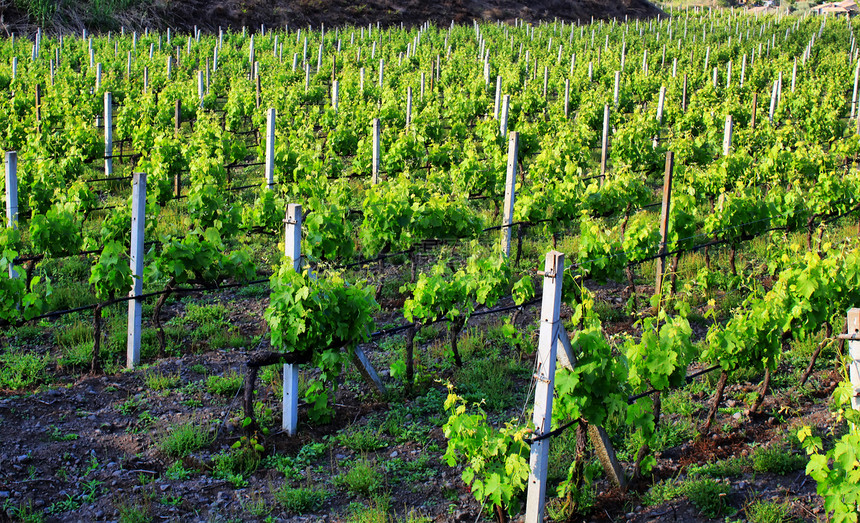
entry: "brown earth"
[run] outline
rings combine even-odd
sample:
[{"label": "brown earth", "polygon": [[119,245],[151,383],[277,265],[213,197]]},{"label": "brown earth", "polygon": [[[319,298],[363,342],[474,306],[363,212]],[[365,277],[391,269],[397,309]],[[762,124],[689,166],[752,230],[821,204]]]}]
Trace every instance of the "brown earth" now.
[{"label": "brown earth", "polygon": [[[646,0],[447,0],[435,1],[413,0],[224,0],[212,2],[204,0],[146,0],[131,8],[115,13],[109,18],[95,18],[84,2],[64,2],[59,10],[46,25],[53,31],[77,32],[86,27],[90,31],[124,26],[128,28],[173,28],[186,31],[196,26],[204,30],[215,30],[219,27],[239,29],[244,26],[257,27],[264,23],[267,27],[303,27],[309,25],[318,29],[321,23],[331,27],[350,25],[365,25],[379,22],[381,26],[403,24],[409,26],[418,25],[428,21],[441,25],[456,23],[469,23],[473,20],[498,20],[511,23],[517,18],[530,22],[542,20],[560,20],[590,22],[591,18],[600,19],[648,18],[660,15],[662,11]],[[34,31],[36,21],[10,0],[0,0],[0,30],[21,33]]]}]

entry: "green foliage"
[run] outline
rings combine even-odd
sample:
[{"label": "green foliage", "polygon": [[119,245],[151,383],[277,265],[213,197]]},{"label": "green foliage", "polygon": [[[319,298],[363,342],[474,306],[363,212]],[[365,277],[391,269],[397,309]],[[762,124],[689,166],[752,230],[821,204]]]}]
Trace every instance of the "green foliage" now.
[{"label": "green foliage", "polygon": [[314,278],[307,272],[294,272],[291,262],[286,261],[271,278],[272,291],[269,305],[264,315],[271,331],[272,345],[293,353],[304,353],[322,372],[319,379],[311,382],[304,394],[311,406],[309,412],[312,422],[325,423],[331,419],[333,397],[325,388],[324,383],[334,380],[340,373],[345,356],[340,351],[341,347],[351,348],[356,344],[367,339],[373,325],[373,314],[378,308],[370,288],[364,287],[361,283],[348,285],[340,274],[333,273]]},{"label": "green foliage", "polygon": [[471,486],[471,491],[480,503],[488,502],[503,509],[512,515],[518,512],[521,495],[525,488],[529,472],[528,458],[529,448],[524,440],[530,429],[517,426],[510,422],[503,427],[497,429],[489,425],[486,413],[478,406],[473,406],[471,414],[465,400],[452,392],[449,385],[449,394],[444,406],[450,417],[442,430],[449,443],[443,459],[451,467],[461,463],[467,465],[461,476],[465,483]]},{"label": "green foliage", "polygon": [[359,452],[368,452],[387,447],[388,443],[384,439],[380,437],[379,432],[374,430],[368,426],[360,428],[353,428],[339,432],[336,438],[337,442],[347,448]]},{"label": "green foliage", "polygon": [[840,416],[844,416],[851,424],[849,431],[838,439],[830,450],[825,451],[820,438],[812,435],[811,427],[805,427],[798,432],[798,437],[809,456],[809,462],[806,467],[806,473],[816,481],[818,494],[824,497],[824,509],[833,522],[857,522],[860,510],[860,462],[857,458],[860,447],[860,431],[856,428],[860,420],[860,414],[849,406],[853,391],[850,382],[846,380],[840,383],[834,392],[834,402],[839,408]]},{"label": "green foliage", "polygon": [[106,244],[96,264],[92,266],[89,282],[94,287],[97,298],[103,301],[109,300],[126,292],[132,287],[132,276],[127,256],[126,246],[114,241]]}]

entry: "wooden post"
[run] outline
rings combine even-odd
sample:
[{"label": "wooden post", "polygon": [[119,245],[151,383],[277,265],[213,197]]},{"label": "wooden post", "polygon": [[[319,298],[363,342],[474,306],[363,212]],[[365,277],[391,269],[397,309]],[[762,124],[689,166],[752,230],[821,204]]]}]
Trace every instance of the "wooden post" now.
[{"label": "wooden post", "polygon": [[667,241],[669,222],[669,216],[671,201],[671,190],[674,162],[674,156],[672,151],[667,151],[666,158],[662,204],[661,209],[660,228],[661,240],[659,250],[660,257],[656,259],[656,269],[655,294],[662,293],[662,286],[666,269]]},{"label": "wooden post", "polygon": [[509,142],[505,190],[505,196],[503,212],[501,249],[502,255],[506,258],[510,257],[513,216],[515,203],[515,189],[517,170],[519,132],[511,132]]},{"label": "wooden post", "polygon": [[[17,167],[17,151],[8,151],[5,156],[5,175],[6,209],[6,223],[9,228],[17,229],[18,219],[18,190]],[[14,270],[12,260],[10,260],[8,268],[10,278],[18,278],[18,273]]]},{"label": "wooden post", "polygon": [[112,131],[113,127],[112,106],[112,92],[104,92],[104,134],[105,162],[104,167],[105,177],[112,177],[113,173],[113,146]]},{"label": "wooden post", "polygon": [[609,118],[610,112],[609,105],[605,103],[604,110],[603,127],[601,151],[601,174],[603,177],[601,180],[601,186],[605,180],[608,156],[609,126]]},{"label": "wooden post", "polygon": [[[535,401],[533,420],[535,437],[539,437],[551,431],[553,393],[558,341],[560,332],[563,328],[560,319],[561,297],[564,263],[564,254],[552,250],[546,256],[545,262],[542,305],[538,354],[538,366],[536,374]],[[550,441],[546,439],[532,442],[530,454],[530,471],[527,494],[526,523],[541,523],[543,520],[546,490],[546,479]]]},{"label": "wooden post", "polygon": [[[282,428],[286,430],[289,436],[295,436],[297,429],[298,393],[298,380],[299,370],[298,365],[290,364],[283,364],[283,385]],[[288,204],[285,219],[285,256],[292,261],[294,271],[299,272],[302,264],[301,253],[302,206],[298,204]]]},{"label": "wooden post", "polygon": [[510,95],[504,95],[502,105],[502,114],[500,122],[500,133],[503,138],[507,138],[507,134],[508,120],[510,100]]},{"label": "wooden post", "polygon": [[265,172],[268,188],[273,190],[274,184],[274,147],[275,137],[276,111],[273,107],[268,110],[267,120],[266,157]]},{"label": "wooden post", "polygon": [[733,122],[732,115],[727,115],[726,118],[724,128],[723,151],[723,156],[728,156],[730,152],[731,148],[732,137],[733,129]]},{"label": "wooden post", "polygon": [[[130,265],[133,281],[129,296],[134,297],[142,294],[142,280],[144,269],[144,241],[146,198],[146,173],[134,173],[132,185],[132,211],[130,257]],[[137,299],[131,299],[128,303],[127,358],[127,367],[132,369],[140,363],[141,333],[141,324],[143,303]]]}]

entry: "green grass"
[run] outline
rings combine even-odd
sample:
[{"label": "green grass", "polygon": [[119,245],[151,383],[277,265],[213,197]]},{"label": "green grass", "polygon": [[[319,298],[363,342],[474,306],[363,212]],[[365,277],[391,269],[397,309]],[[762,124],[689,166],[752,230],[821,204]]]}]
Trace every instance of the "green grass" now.
[{"label": "green grass", "polygon": [[301,515],[314,512],[320,510],[325,502],[332,494],[323,489],[307,487],[292,487],[288,484],[284,484],[273,492],[275,500],[288,512],[292,514]]},{"label": "green grass", "polygon": [[711,518],[719,517],[728,513],[730,508],[726,502],[726,496],[731,489],[729,484],[709,478],[703,479],[690,479],[683,481],[676,479],[670,479],[659,482],[651,487],[642,498],[642,503],[647,506],[658,505],[675,499],[685,495],[695,507],[705,516]]},{"label": "green grass", "polygon": [[169,374],[158,371],[149,371],[144,376],[145,385],[150,389],[157,391],[176,388],[181,382],[181,381],[178,371],[174,374]]},{"label": "green grass", "polygon": [[455,380],[459,391],[466,400],[479,402],[484,401],[486,410],[493,411],[500,411],[511,406],[516,402],[519,388],[515,384],[514,377],[523,375],[527,372],[524,368],[506,359],[481,359],[466,362],[465,366],[456,373]]},{"label": "green grass", "polygon": [[179,458],[183,457],[210,444],[212,439],[206,427],[198,423],[191,422],[187,422],[182,424],[172,426],[160,437],[157,444],[158,450],[170,457]]},{"label": "green grass", "polygon": [[808,460],[805,456],[793,454],[790,450],[777,446],[772,446],[757,449],[752,456],[753,468],[756,472],[766,472],[783,475],[804,468]]},{"label": "green grass", "polygon": [[781,503],[759,500],[751,503],[745,510],[749,523],[787,523],[794,520],[791,514],[791,505],[788,503]]},{"label": "green grass", "polygon": [[48,380],[47,370],[48,364],[48,357],[30,353],[7,352],[7,353],[0,355],[0,388],[17,390],[30,387],[34,385],[42,383]]},{"label": "green grass", "polygon": [[212,375],[207,377],[206,384],[207,390],[212,394],[224,396],[233,396],[243,387],[244,379],[236,370],[230,370],[222,376]]},{"label": "green grass", "polygon": [[347,471],[340,474],[332,480],[334,485],[338,487],[343,488],[352,494],[368,496],[379,491],[382,487],[382,482],[380,472],[373,463],[366,459],[362,459],[352,463]]},{"label": "green grass", "polygon": [[375,430],[368,426],[357,428],[353,427],[338,434],[335,439],[341,445],[349,449],[359,452],[368,452],[387,447],[388,443],[385,439],[381,437],[378,430]]},{"label": "green grass", "polygon": [[702,465],[692,465],[687,468],[687,474],[691,476],[705,476],[713,478],[717,478],[738,477],[751,467],[751,461],[748,457],[738,456],[715,462]]}]

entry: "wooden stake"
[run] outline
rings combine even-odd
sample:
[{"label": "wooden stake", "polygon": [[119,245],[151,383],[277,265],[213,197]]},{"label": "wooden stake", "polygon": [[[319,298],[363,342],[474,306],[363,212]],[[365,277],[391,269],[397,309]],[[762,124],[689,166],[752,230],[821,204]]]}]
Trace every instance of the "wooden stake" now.
[{"label": "wooden stake", "polygon": [[667,250],[667,240],[669,229],[669,216],[671,201],[671,191],[674,162],[674,156],[672,151],[667,151],[664,178],[663,194],[661,210],[660,227],[661,240],[659,250],[659,257],[656,261],[656,269],[655,294],[661,294],[665,273]]}]

